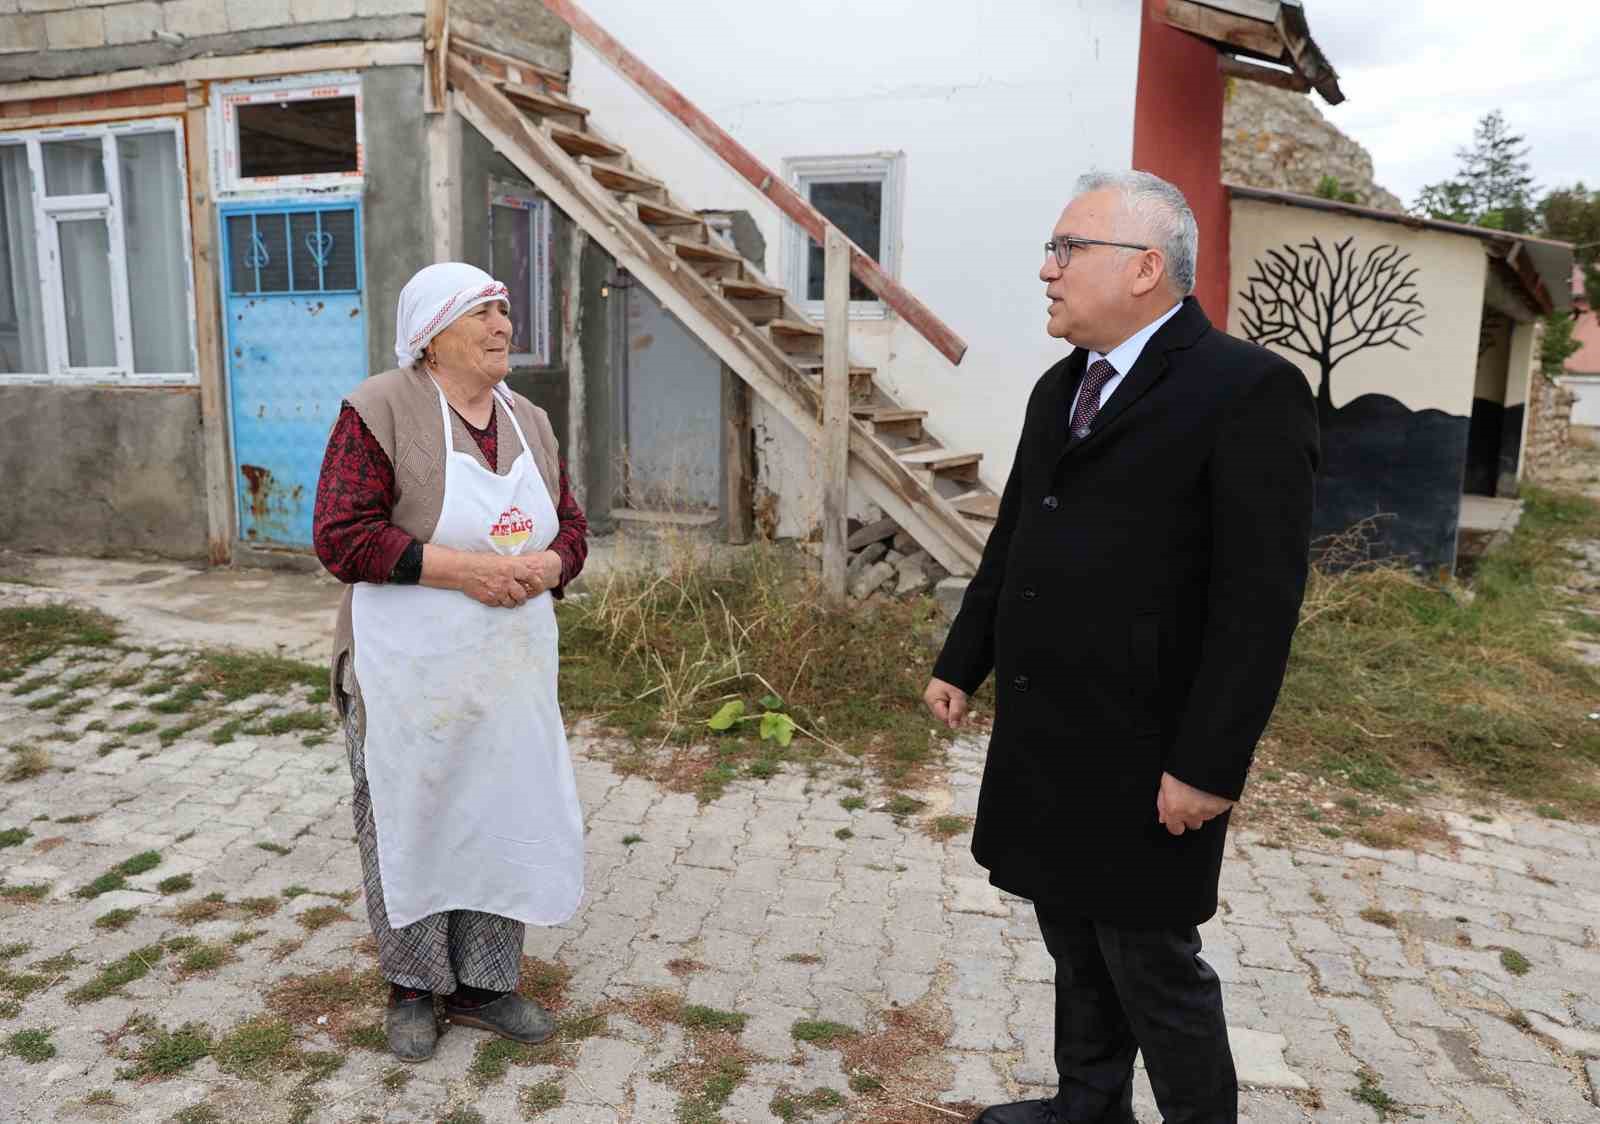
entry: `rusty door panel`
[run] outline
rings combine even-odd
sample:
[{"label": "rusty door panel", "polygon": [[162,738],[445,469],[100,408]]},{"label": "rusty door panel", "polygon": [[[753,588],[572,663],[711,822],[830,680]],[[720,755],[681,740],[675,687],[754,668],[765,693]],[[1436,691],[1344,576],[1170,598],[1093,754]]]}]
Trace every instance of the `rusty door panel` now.
[{"label": "rusty door panel", "polygon": [[326,204],[222,209],[228,373],[241,541],[305,548],[311,544],[312,507],[326,439],[343,397],[366,376],[366,327],[361,288],[362,255],[359,205],[350,200]]}]

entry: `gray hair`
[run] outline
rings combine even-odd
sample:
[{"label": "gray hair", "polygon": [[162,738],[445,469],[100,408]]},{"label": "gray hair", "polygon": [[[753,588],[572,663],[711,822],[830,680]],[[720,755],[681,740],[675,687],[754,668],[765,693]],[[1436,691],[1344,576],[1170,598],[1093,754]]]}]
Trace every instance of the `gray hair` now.
[{"label": "gray hair", "polygon": [[1119,231],[1119,237],[1148,241],[1163,252],[1168,280],[1179,296],[1188,296],[1194,291],[1198,252],[1198,229],[1194,215],[1183,193],[1172,184],[1150,173],[1136,170],[1120,172],[1094,171],[1079,177],[1075,189],[1077,195],[1103,190],[1115,190],[1121,198],[1124,222],[1133,228]]}]

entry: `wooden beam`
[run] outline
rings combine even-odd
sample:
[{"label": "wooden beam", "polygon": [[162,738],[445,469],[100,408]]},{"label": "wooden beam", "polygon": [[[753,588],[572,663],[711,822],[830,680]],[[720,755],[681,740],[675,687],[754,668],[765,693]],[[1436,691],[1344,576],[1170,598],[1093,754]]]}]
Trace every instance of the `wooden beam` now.
[{"label": "wooden beam", "polygon": [[423,33],[423,46],[425,63],[424,112],[428,114],[445,113],[448,76],[449,20],[449,0],[427,0]]},{"label": "wooden beam", "polygon": [[[824,239],[824,231],[833,224],[673,86],[624,47],[571,0],[544,0],[545,8],[557,16],[613,66],[653,98],[665,110],[680,120],[690,131],[820,244]],[[960,363],[968,345],[917,298],[887,274],[869,254],[850,243],[851,272],[955,365]]]},{"label": "wooden beam", "polygon": [[752,540],[754,527],[753,495],[754,475],[750,387],[724,364],[722,370],[722,394],[723,454],[725,489],[723,508],[727,543],[743,546]]},{"label": "wooden beam", "polygon": [[1189,0],[1166,0],[1166,21],[1169,25],[1209,40],[1252,52],[1277,61],[1285,56],[1285,47],[1274,25],[1220,11]]},{"label": "wooden beam", "polygon": [[227,566],[232,556],[235,511],[231,459],[229,452],[219,289],[214,243],[217,219],[211,192],[205,90],[197,85],[190,90],[190,105],[185,114],[185,127],[196,316],[196,349],[200,395],[209,563]]},{"label": "wooden beam", "polygon": [[301,47],[231,56],[198,58],[161,66],[126,70],[77,78],[0,84],[0,102],[39,98],[63,97],[187,81],[221,81],[331,70],[363,69],[368,67],[421,65],[423,58],[421,43],[415,41]]},{"label": "wooden beam", "polygon": [[460,260],[462,253],[462,200],[460,179],[461,149],[460,119],[453,107],[451,94],[447,90],[441,112],[424,117],[424,127],[427,157],[427,185],[432,245],[430,261],[435,263]]},{"label": "wooden beam", "polygon": [[842,604],[846,593],[849,443],[851,411],[849,389],[849,241],[835,226],[826,228],[824,245],[823,432],[821,459],[823,490],[823,528],[822,581],[826,593]]},{"label": "wooden beam", "polygon": [[1311,83],[1302,75],[1296,72],[1279,70],[1246,61],[1230,55],[1219,55],[1219,65],[1222,73],[1226,76],[1300,93],[1308,93],[1312,88]]},{"label": "wooden beam", "polygon": [[97,109],[88,109],[30,116],[0,117],[0,130],[27,129],[107,122],[116,122],[163,116],[182,116],[187,108],[186,102],[166,102],[161,104]]}]

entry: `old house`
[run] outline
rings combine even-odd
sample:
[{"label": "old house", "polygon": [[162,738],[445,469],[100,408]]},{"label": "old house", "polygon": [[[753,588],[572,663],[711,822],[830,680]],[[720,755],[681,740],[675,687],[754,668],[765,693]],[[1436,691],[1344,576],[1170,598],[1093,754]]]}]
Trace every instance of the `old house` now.
[{"label": "old house", "polygon": [[[549,408],[592,521],[667,520],[810,539],[851,515],[893,517],[943,569],[968,573],[980,554],[1028,389],[1060,351],[1041,331],[1039,249],[1077,173],[1132,163],[1170,178],[1190,194],[1202,227],[1201,299],[1218,322],[1229,315],[1231,206],[1219,175],[1224,85],[1231,77],[1342,97],[1296,0],[1084,0],[1068,12],[1048,3],[824,6],[794,35],[791,9],[760,2],[665,5],[557,0],[35,0],[0,17],[0,492],[0,545],[91,553],[136,549],[222,561],[304,557],[322,442],[344,392],[389,363],[394,298],[411,271],[432,260],[457,257],[487,267],[513,288],[515,386]],[[825,244],[835,230],[852,275],[835,308],[849,342],[824,362]],[[838,386],[847,406],[823,409],[824,386]]]},{"label": "old house", "polygon": [[1582,269],[1574,267],[1571,284],[1574,324],[1573,339],[1580,347],[1566,361],[1560,382],[1565,390],[1572,395],[1569,421],[1581,438],[1592,444],[1600,444],[1600,312],[1590,307],[1587,298]]},{"label": "old house", "polygon": [[1231,240],[1232,290],[1229,330],[1283,352],[1305,372],[1317,394],[1323,446],[1315,534],[1326,537],[1366,523],[1367,547],[1377,557],[1402,557],[1431,572],[1451,572],[1455,563],[1462,495],[1514,496],[1527,470],[1529,399],[1550,389],[1539,373],[1538,321],[1552,310],[1569,308],[1572,247],[1563,243],[1261,188],[1234,186]]}]

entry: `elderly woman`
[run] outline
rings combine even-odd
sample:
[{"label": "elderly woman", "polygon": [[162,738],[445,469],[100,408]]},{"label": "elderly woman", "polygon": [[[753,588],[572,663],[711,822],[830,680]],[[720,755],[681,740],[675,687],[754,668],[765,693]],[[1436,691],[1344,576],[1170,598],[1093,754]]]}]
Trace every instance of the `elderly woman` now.
[{"label": "elderly woman", "polygon": [[550,1037],[554,1022],[537,1004],[516,994],[525,924],[558,925],[575,913],[583,887],[583,826],[557,698],[557,628],[552,601],[583,567],[587,524],[571,494],[546,412],[505,388],[510,330],[507,288],[471,265],[444,262],[421,270],[400,293],[395,350],[399,367],[369,378],[345,400],[329,440],[316,499],[314,541],[322,564],[349,587],[339,615],[333,660],[334,694],[344,719],[354,786],[353,811],[369,918],[391,994],[385,1021],[390,1048],[404,1061],[430,1058],[438,1038],[432,995],[441,995],[447,1020],[531,1044]]}]

